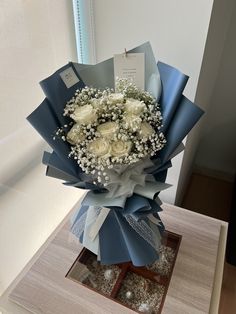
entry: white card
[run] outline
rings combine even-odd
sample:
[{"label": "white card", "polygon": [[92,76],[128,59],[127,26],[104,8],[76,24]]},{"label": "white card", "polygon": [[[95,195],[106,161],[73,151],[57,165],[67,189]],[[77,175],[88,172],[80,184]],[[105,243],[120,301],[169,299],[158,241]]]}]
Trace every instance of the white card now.
[{"label": "white card", "polygon": [[97,218],[97,212],[95,208],[96,207],[90,206],[87,212],[87,214],[84,229],[83,237],[83,241],[82,243],[84,247],[85,247],[97,255],[99,250],[99,237],[96,237],[96,238],[92,240],[89,234],[90,234],[90,230],[92,225],[93,225]]},{"label": "white card", "polygon": [[74,85],[79,82],[79,79],[75,73],[72,67],[70,67],[66,69],[60,73],[60,75],[67,88],[69,88],[73,86]]},{"label": "white card", "polygon": [[145,78],[144,53],[126,53],[115,55],[114,56],[114,76],[116,80],[117,76],[119,78],[124,78],[131,79],[133,82],[139,89],[144,90],[145,86]]},{"label": "white card", "polygon": [[110,208],[102,207],[102,208],[94,223],[93,224],[90,229],[89,235],[92,241],[94,241],[94,240],[98,234],[100,229],[102,226],[104,222],[110,211]]}]

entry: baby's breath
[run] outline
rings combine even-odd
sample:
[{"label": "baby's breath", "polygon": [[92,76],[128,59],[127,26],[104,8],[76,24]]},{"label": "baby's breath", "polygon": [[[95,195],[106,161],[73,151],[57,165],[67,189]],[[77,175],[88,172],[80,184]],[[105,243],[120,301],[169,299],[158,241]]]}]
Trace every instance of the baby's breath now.
[{"label": "baby's breath", "polygon": [[[64,111],[64,116],[72,118],[70,123],[57,130],[56,130],[54,138],[59,137],[70,144],[70,150],[69,157],[74,159],[85,173],[93,177],[93,183],[100,185],[102,181],[104,186],[109,182],[109,177],[106,173],[107,169],[111,169],[118,164],[130,165],[147,156],[151,157],[164,147],[166,140],[161,130],[162,124],[162,117],[159,105],[156,101],[148,92],[140,90],[130,80],[117,78],[116,83],[116,93],[111,89],[100,90],[96,88],[88,87],[76,91],[74,97],[67,102]],[[81,110],[84,105],[86,110],[82,112]],[[102,126],[104,132],[100,131]],[[90,124],[88,121],[91,115]],[[127,109],[127,105],[132,107]],[[108,130],[104,130],[107,126]]]}]

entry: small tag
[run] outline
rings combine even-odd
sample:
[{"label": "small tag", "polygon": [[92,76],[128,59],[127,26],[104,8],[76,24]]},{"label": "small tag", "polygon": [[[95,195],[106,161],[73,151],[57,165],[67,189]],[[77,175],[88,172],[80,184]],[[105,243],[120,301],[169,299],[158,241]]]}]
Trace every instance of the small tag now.
[{"label": "small tag", "polygon": [[75,73],[72,67],[70,67],[66,69],[60,73],[60,75],[67,88],[69,88],[73,86],[74,85],[79,82],[79,79]]},{"label": "small tag", "polygon": [[114,55],[114,75],[116,80],[117,76],[119,78],[124,78],[131,79],[133,82],[139,89],[144,90],[145,86],[145,78],[144,53],[124,53],[122,54]]},{"label": "small tag", "polygon": [[96,220],[91,227],[89,232],[89,236],[92,241],[95,239],[98,233],[106,218],[110,211],[110,208],[102,207],[100,212]]}]

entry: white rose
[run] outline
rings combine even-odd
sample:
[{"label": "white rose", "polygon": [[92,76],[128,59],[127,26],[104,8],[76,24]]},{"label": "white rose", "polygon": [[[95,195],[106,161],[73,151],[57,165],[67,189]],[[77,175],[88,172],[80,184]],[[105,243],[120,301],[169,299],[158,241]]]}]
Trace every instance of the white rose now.
[{"label": "white rose", "polygon": [[110,152],[111,147],[108,141],[107,141],[103,138],[99,138],[94,140],[89,144],[88,148],[91,153],[98,157],[108,157]]},{"label": "white rose", "polygon": [[111,104],[116,104],[123,103],[124,99],[124,98],[123,94],[119,93],[113,93],[109,95],[108,98],[108,102]]},{"label": "white rose", "polygon": [[129,113],[137,115],[139,115],[143,112],[146,107],[145,103],[141,101],[134,99],[130,99],[132,98],[128,99],[127,98],[125,105],[125,110]]},{"label": "white rose", "polygon": [[141,137],[146,138],[153,134],[155,131],[152,127],[148,122],[142,122],[140,126],[140,130],[139,132],[140,136],[143,136]]},{"label": "white rose", "polygon": [[100,107],[101,103],[101,99],[93,98],[90,100],[91,105],[95,108],[95,109]]},{"label": "white rose", "polygon": [[131,150],[132,144],[131,142],[127,142],[120,140],[116,140],[118,141],[114,141],[111,146],[111,155],[115,157],[121,157],[126,155],[129,154],[130,150]]},{"label": "white rose", "polygon": [[89,124],[97,121],[97,119],[96,110],[90,104],[88,105],[81,106],[77,108],[76,108],[74,112],[71,116],[72,119],[78,123],[83,124]]},{"label": "white rose", "polygon": [[129,129],[135,131],[140,127],[142,120],[141,118],[136,115],[132,114],[125,114],[123,117],[123,119],[124,127]]},{"label": "white rose", "polygon": [[81,142],[85,139],[85,135],[81,132],[79,124],[75,124],[70,130],[67,134],[66,138],[68,142],[72,144],[73,145],[75,145]]},{"label": "white rose", "polygon": [[115,122],[105,122],[97,127],[97,131],[102,135],[100,136],[107,138],[111,138],[116,134],[119,129],[119,127],[117,123]]}]

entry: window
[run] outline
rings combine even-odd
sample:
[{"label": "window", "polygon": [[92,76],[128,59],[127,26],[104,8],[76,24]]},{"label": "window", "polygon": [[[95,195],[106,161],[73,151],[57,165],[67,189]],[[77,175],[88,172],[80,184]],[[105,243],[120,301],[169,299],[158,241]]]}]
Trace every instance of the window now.
[{"label": "window", "polygon": [[76,43],[77,49],[78,63],[92,64],[96,63],[95,45],[94,30],[93,4],[93,0],[73,0],[74,21],[75,23]]}]

